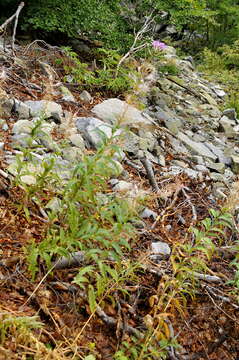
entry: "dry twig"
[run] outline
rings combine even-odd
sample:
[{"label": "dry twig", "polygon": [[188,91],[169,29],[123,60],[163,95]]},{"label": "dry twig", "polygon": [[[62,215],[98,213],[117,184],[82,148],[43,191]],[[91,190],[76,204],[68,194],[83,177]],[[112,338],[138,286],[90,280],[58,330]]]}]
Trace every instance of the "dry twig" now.
[{"label": "dry twig", "polygon": [[25,5],[25,3],[23,2],[21,2],[18,7],[15,13],[3,23],[0,27],[0,32],[2,32],[6,29],[7,25],[13,21],[15,19],[13,32],[11,44],[12,50],[14,50],[15,44],[14,46],[15,42],[16,30],[18,22],[19,15],[22,9]]}]

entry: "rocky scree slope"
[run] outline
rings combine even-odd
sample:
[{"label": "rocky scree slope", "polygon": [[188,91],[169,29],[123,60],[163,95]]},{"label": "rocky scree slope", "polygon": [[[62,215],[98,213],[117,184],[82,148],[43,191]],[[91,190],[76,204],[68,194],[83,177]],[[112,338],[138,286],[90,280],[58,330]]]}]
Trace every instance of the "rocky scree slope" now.
[{"label": "rocky scree slope", "polygon": [[[145,106],[145,110],[141,111],[126,102],[116,98],[106,99],[96,105],[88,106],[88,116],[78,116],[64,109],[61,104],[73,104],[77,103],[70,91],[59,82],[54,69],[40,61],[43,73],[54,83],[52,97],[57,96],[58,102],[44,99],[30,100],[19,99],[7,93],[3,80],[0,97],[1,117],[1,128],[3,132],[9,133],[8,142],[12,149],[7,150],[3,139],[1,143],[4,159],[8,165],[8,171],[14,175],[16,166],[15,156],[18,149],[32,147],[32,154],[34,161],[26,164],[30,169],[31,175],[22,176],[22,180],[30,184],[36,182],[34,177],[41,169],[41,161],[55,156],[55,168],[62,178],[67,177],[67,170],[80,160],[85,149],[96,149],[101,143],[102,133],[106,138],[110,138],[115,127],[119,127],[114,136],[122,135],[122,129],[128,127],[121,140],[121,158],[114,161],[123,161],[127,158],[132,160],[141,167],[140,159],[145,156],[151,163],[161,165],[158,171],[166,177],[174,176],[183,173],[192,179],[205,177],[214,180],[215,196],[220,196],[225,188],[234,181],[239,171],[239,150],[238,143],[239,121],[234,109],[219,110],[222,104],[226,94],[220,86],[210,83],[194,70],[192,59],[182,60],[177,57],[174,47],[167,47],[164,51],[165,62],[173,60],[180,73],[177,77],[161,73],[151,66],[150,73],[141,80],[138,96]],[[90,94],[84,91],[79,97],[81,103],[89,104],[94,102]],[[6,71],[7,55],[2,51],[1,59],[2,71]],[[59,132],[65,139],[63,146],[52,134]],[[35,137],[31,139],[33,128],[37,128]],[[22,67],[15,60],[15,66]],[[34,88],[34,83],[27,86]],[[48,97],[43,93],[44,98]]]},{"label": "rocky scree slope", "polygon": [[[2,167],[0,175],[5,178],[18,178],[21,183],[30,186],[37,183],[39,175],[44,172],[44,163],[52,164],[51,172],[59,177],[63,184],[69,180],[73,169],[82,159],[83,154],[93,152],[101,146],[104,138],[113,139],[120,147],[113,160],[115,167],[115,175],[111,179],[109,184],[115,193],[132,199],[140,194],[143,188],[145,193],[153,194],[146,184],[149,180],[152,187],[157,194],[158,203],[153,195],[152,208],[145,208],[140,215],[142,220],[135,225],[139,228],[139,233],[144,239],[144,245],[139,245],[141,251],[151,251],[150,262],[156,264],[164,264],[170,258],[174,239],[183,237],[183,225],[187,228],[198,220],[202,219],[210,206],[214,207],[226,197],[239,172],[239,149],[238,144],[239,122],[235,109],[220,110],[226,95],[221,87],[206,80],[195,70],[192,58],[182,59],[177,57],[175,49],[169,46],[164,49],[162,63],[173,62],[179,71],[177,76],[161,72],[157,63],[150,65],[150,71],[143,75],[137,91],[138,100],[145,105],[144,111],[139,110],[134,104],[117,98],[100,99],[93,94],[86,92],[69,91],[68,87],[63,85],[53,66],[49,65],[52,50],[41,49],[41,58],[31,57],[20,49],[16,57],[12,58],[9,53],[0,48],[1,87],[0,100],[1,122],[1,141]],[[182,356],[191,351],[189,338],[180,338]],[[42,209],[45,213],[49,209],[56,210],[60,205],[58,198],[54,198]],[[189,196],[195,192],[201,205],[193,204]],[[178,204],[180,189],[185,199]],[[167,209],[177,214],[173,217],[166,214]],[[183,207],[185,203],[189,210],[186,214]],[[180,324],[174,327],[180,334]],[[158,215],[162,217],[161,224]],[[195,326],[192,320],[191,327]],[[169,219],[163,223],[164,218]]]}]

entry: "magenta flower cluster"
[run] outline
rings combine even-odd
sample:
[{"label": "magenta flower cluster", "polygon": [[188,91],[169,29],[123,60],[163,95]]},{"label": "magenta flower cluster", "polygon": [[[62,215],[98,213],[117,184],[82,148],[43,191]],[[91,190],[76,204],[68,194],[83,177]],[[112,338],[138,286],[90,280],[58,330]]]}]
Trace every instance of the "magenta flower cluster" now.
[{"label": "magenta flower cluster", "polygon": [[152,43],[152,44],[154,48],[155,49],[160,50],[164,50],[167,46],[166,44],[158,40],[154,40]]}]

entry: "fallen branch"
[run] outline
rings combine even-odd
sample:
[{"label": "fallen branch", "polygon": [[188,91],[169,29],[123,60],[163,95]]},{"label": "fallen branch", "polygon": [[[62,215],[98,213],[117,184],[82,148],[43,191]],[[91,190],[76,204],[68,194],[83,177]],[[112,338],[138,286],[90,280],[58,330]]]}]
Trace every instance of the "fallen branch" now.
[{"label": "fallen branch", "polygon": [[190,94],[198,98],[205,103],[206,101],[208,104],[208,100],[202,95],[197,93],[197,92],[190,88],[186,86],[181,84],[174,79],[170,76],[166,76],[166,79],[172,82],[182,88],[189,92]]},{"label": "fallen branch", "polygon": [[203,280],[208,282],[221,283],[222,281],[221,277],[215,276],[204,274],[193,272],[194,277],[200,280]]},{"label": "fallen branch", "polygon": [[159,187],[155,178],[154,171],[151,162],[145,157],[144,157],[140,159],[140,160],[144,167],[146,171],[147,175],[147,176],[152,187],[155,192],[159,192]]},{"label": "fallen branch", "polygon": [[186,190],[188,188],[183,187],[185,188],[182,188],[182,191],[187,200],[188,204],[191,206],[192,210],[193,218],[192,217],[193,221],[197,221],[197,214],[195,206],[192,203],[190,197],[187,193]]},{"label": "fallen branch", "polygon": [[84,252],[82,251],[77,251],[79,252],[75,252],[68,255],[70,256],[64,256],[60,258],[56,261],[54,265],[54,269],[59,270],[59,269],[63,269],[68,267],[72,267],[81,265],[84,261]]},{"label": "fallen branch", "polygon": [[[212,296],[217,299],[223,302],[231,304],[234,308],[238,310],[239,308],[239,306],[233,303],[231,299],[228,297],[222,296],[216,293],[211,287],[207,286],[204,287],[204,288],[206,291],[209,297],[212,298]],[[231,318],[233,321],[237,321],[235,319]]]}]

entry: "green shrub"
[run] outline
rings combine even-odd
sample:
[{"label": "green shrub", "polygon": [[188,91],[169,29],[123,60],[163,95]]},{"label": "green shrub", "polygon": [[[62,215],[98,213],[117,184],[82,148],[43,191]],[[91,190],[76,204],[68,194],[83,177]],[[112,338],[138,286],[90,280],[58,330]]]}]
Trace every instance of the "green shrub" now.
[{"label": "green shrub", "polygon": [[80,86],[91,89],[92,87],[98,90],[106,90],[110,91],[114,93],[118,93],[126,91],[132,89],[134,85],[133,72],[136,76],[136,73],[130,64],[130,62],[124,62],[118,69],[117,66],[121,57],[115,50],[100,49],[94,52],[98,60],[98,66],[93,71],[89,69],[88,64],[81,62],[77,54],[68,47],[64,48],[65,55],[69,58],[70,62],[66,65],[64,67],[66,74],[72,77],[73,82],[79,83],[79,87]]}]

